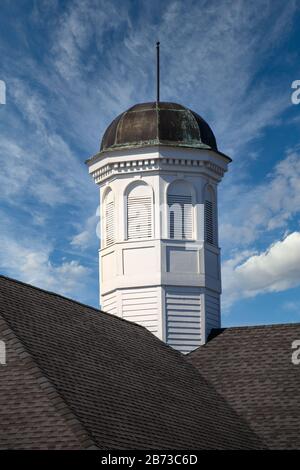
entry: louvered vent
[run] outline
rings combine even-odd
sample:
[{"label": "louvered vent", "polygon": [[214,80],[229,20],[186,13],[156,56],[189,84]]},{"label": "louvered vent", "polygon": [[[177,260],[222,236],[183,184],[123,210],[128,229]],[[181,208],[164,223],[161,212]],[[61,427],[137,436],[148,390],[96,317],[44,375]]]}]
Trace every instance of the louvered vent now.
[{"label": "louvered vent", "polygon": [[213,207],[213,203],[210,201],[205,200],[205,234],[206,234],[205,238],[208,243],[213,244],[214,244],[214,226]]},{"label": "louvered vent", "polygon": [[106,246],[109,246],[113,244],[115,240],[114,239],[114,202],[112,201],[107,203],[106,202],[105,213],[105,224],[106,242]]},{"label": "louvered vent", "polygon": [[193,239],[193,212],[192,197],[190,196],[169,194],[168,197],[169,219],[169,237],[173,239]]},{"label": "louvered vent", "polygon": [[199,289],[189,289],[177,287],[178,288],[167,288],[166,293],[166,338],[169,345],[183,353],[187,353],[198,347],[201,343],[201,301]]},{"label": "louvered vent", "polygon": [[127,210],[128,218],[127,222],[128,232],[128,239],[147,238],[152,238],[152,198],[147,196],[148,197],[137,197],[129,196],[127,206],[128,204]]}]

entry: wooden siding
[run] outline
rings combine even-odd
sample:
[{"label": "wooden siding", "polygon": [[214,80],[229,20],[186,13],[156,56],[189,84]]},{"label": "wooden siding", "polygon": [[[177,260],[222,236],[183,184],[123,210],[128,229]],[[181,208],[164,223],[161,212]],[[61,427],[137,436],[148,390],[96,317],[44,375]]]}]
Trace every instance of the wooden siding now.
[{"label": "wooden siding", "polygon": [[118,315],[117,308],[117,293],[115,292],[113,292],[102,297],[102,302],[101,309],[105,312],[110,313],[116,315]]},{"label": "wooden siding", "polygon": [[137,323],[145,327],[154,334],[158,334],[158,311],[159,307],[158,300],[158,288],[139,288],[135,289],[122,291],[122,315],[124,319]]}]

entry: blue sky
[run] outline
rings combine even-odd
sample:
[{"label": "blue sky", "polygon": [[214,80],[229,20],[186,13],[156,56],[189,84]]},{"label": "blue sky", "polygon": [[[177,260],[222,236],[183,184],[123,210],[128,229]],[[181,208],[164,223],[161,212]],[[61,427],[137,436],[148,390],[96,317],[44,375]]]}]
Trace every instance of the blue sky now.
[{"label": "blue sky", "polygon": [[300,5],[296,0],[212,1],[42,0],[2,0],[0,7],[0,79],[5,81],[7,89],[6,104],[0,106],[0,221],[0,272],[96,306],[98,302],[98,241],[95,230],[98,193],[83,161],[98,150],[102,133],[115,116],[137,102],[152,101],[155,95],[155,41],[161,40],[161,99],[185,104],[204,117],[214,130],[220,150],[232,156],[233,162],[220,187],[219,198],[220,238],[223,262],[223,325],[272,323],[300,321],[300,106],[291,104],[292,82],[300,78]]}]

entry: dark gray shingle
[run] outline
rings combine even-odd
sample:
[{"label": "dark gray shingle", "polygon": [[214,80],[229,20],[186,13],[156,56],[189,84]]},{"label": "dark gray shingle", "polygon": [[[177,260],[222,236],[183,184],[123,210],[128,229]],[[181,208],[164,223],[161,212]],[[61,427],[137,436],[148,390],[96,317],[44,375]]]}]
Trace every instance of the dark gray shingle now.
[{"label": "dark gray shingle", "polygon": [[[144,328],[62,297],[4,277],[0,277],[0,313],[38,366],[92,439],[101,449],[232,449],[259,448],[261,444],[258,438],[215,391],[202,375],[180,354],[160,341]],[[43,422],[38,422],[36,432],[42,432]]]},{"label": "dark gray shingle", "polygon": [[292,364],[292,342],[300,339],[300,324],[277,325],[246,327],[239,327],[214,330],[208,343],[189,354],[187,358],[215,388],[261,438],[271,449],[300,449],[300,365]]}]

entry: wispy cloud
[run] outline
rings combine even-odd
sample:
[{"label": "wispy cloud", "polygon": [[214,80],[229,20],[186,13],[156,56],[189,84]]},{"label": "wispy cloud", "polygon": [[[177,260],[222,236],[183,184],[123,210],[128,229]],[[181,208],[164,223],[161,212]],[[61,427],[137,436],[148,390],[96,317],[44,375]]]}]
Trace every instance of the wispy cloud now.
[{"label": "wispy cloud", "polygon": [[[265,178],[262,182],[256,185],[245,185],[233,184],[226,192],[221,205],[221,223],[220,228],[221,244],[225,249],[225,260],[222,265],[223,293],[223,305],[228,310],[236,301],[261,294],[276,291],[283,291],[300,284],[299,256],[300,252],[300,234],[296,231],[287,236],[291,226],[299,228],[300,200],[300,159],[299,148],[289,150],[284,158],[276,164],[274,168]],[[256,244],[264,245],[268,244],[273,240],[271,246],[257,254]]]},{"label": "wispy cloud", "polygon": [[[158,38],[161,42],[161,99],[181,102],[203,115],[213,127],[221,149],[234,156],[237,162],[241,162],[251,143],[269,127],[279,123],[284,110],[290,105],[290,90],[285,89],[276,73],[266,74],[266,63],[270,62],[275,70],[279,63],[276,55],[278,46],[288,37],[299,6],[295,0],[283,3],[279,0],[261,0],[259,9],[256,2],[219,0],[214,2],[206,0],[136,2],[124,1],[92,0],[52,1],[40,0],[27,15],[14,18],[14,42],[0,36],[0,54],[6,58],[2,65],[8,92],[6,105],[1,110],[2,127],[0,145],[0,177],[2,205],[11,209],[11,231],[2,230],[5,241],[0,248],[1,269],[17,277],[59,291],[65,282],[70,295],[77,294],[77,279],[86,277],[86,263],[78,260],[74,252],[96,258],[95,220],[92,214],[97,205],[97,189],[90,180],[83,161],[99,148],[101,135],[109,123],[117,114],[136,102],[153,100],[155,87],[155,62],[154,43]],[[236,174],[235,184],[226,188],[220,230],[228,259],[231,246],[248,251],[238,263],[242,263],[253,254],[255,243],[264,233],[287,229],[291,217],[298,213],[300,172],[297,152],[290,152],[263,184],[245,187]],[[53,258],[53,254],[58,246],[67,252],[74,250],[67,260]],[[21,229],[20,212],[27,212],[26,241]],[[44,240],[38,245],[35,231],[38,224]],[[239,199],[239,207],[233,210],[235,198]],[[280,57],[280,63],[288,63],[288,57]]]},{"label": "wispy cloud", "polygon": [[212,125],[222,149],[238,158],[240,150],[268,127],[277,123],[280,113],[290,105],[289,89],[281,89],[281,81],[274,76],[271,81],[264,76],[266,60],[275,55],[276,48],[290,32],[298,7],[296,1],[292,0],[284,4],[279,1],[263,0],[259,9],[256,4],[242,0],[231,2],[223,0],[217,2],[197,1],[168,1],[163,4],[154,1],[153,8],[157,15],[143,14],[148,9],[141,3],[137,9],[139,13],[133,22],[130,12],[130,3],[87,0],[80,2],[76,0],[68,4],[65,10],[55,23],[48,61],[52,75],[41,80],[58,93],[56,99],[63,111],[70,127],[85,145],[91,146],[91,138],[95,143],[113,117],[134,103],[153,99],[155,86],[154,73],[154,41],[159,38],[162,44],[161,88],[162,99],[180,101],[204,115]]},{"label": "wispy cloud", "polygon": [[4,171],[1,176],[5,188],[8,193],[16,195],[21,192],[23,204],[25,203],[23,196],[24,192],[37,196],[40,201],[51,205],[70,201],[81,204],[81,192],[85,184],[88,189],[89,180],[83,163],[79,162],[76,155],[69,145],[56,130],[56,123],[51,120],[51,116],[47,112],[46,100],[37,94],[32,94],[29,84],[15,79],[12,84],[11,99],[17,108],[17,112],[10,106],[6,115],[7,119],[7,126],[3,131],[0,144],[1,148],[0,160]]},{"label": "wispy cloud", "polygon": [[274,77],[272,82],[257,79],[263,73],[265,61],[273,52],[279,41],[283,42],[285,35],[289,32],[297,7],[296,2],[292,1],[285,4],[267,0],[260,2],[260,7],[255,3],[241,1],[229,2],[225,0],[216,4],[205,1],[190,4],[188,8],[184,2],[173,2],[164,13],[160,31],[165,51],[166,65],[162,75],[167,77],[161,86],[166,88],[168,98],[176,89],[176,95],[208,117],[216,133],[221,148],[238,158],[240,149],[263,131],[265,127],[274,124],[282,110],[289,106],[288,93],[280,89],[279,81]]},{"label": "wispy cloud", "polygon": [[300,213],[300,153],[296,150],[290,150],[284,158],[276,164],[274,170],[268,174],[264,181],[257,185],[244,185],[234,184],[227,190],[221,205],[221,220],[220,231],[222,240],[222,244],[228,248],[233,247],[245,247],[254,242],[263,235],[276,229],[286,230],[291,219],[296,215]]},{"label": "wispy cloud", "polygon": [[[72,80],[82,78],[84,74],[95,72],[99,66],[99,61],[96,53],[103,55],[104,49],[111,51],[111,45],[108,47],[106,35],[113,31],[117,33],[119,28],[123,25],[128,27],[130,24],[128,13],[128,3],[113,2],[105,0],[92,0],[86,1],[75,0],[68,5],[65,12],[59,17],[54,34],[53,43],[51,48],[52,54],[56,68],[62,77],[66,80]],[[85,56],[86,51],[90,51],[88,57]],[[112,46],[116,46],[115,42]]]},{"label": "wispy cloud", "polygon": [[71,242],[72,246],[81,250],[86,250],[92,245],[94,245],[95,238],[96,234],[98,238],[96,229],[99,222],[99,217],[96,213],[91,216],[87,218],[83,224],[81,224],[80,229],[81,229],[77,234],[72,237]]},{"label": "wispy cloud", "polygon": [[64,260],[58,264],[51,262],[51,247],[42,245],[34,247],[32,243],[27,241],[18,242],[9,238],[1,237],[1,241],[0,262],[2,269],[4,268],[7,274],[34,285],[42,288],[66,295],[74,295],[78,298],[85,295],[82,289],[83,281],[88,282],[90,274],[90,270],[75,260],[68,261]]}]

